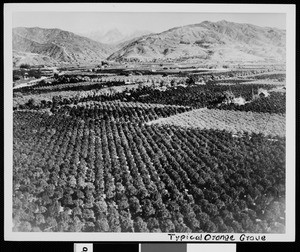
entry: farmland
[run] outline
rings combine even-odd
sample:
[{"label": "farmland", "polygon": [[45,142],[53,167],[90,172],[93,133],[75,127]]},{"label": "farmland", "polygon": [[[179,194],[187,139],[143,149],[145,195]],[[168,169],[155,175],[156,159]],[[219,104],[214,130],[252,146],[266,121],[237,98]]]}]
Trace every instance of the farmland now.
[{"label": "farmland", "polygon": [[[234,82],[232,86],[209,82],[206,78],[223,80],[219,74],[210,73],[207,78],[204,73],[198,76],[180,73],[168,77],[160,75],[109,76],[102,79],[70,82],[71,77],[59,78],[52,84],[43,83],[14,90],[13,143],[13,209],[14,231],[33,232],[156,232],[285,233],[285,92],[274,92],[275,88],[282,88],[281,82],[252,84]],[[282,79],[282,75],[263,74],[263,70],[243,70],[224,74],[234,80],[248,71],[249,76],[256,74],[265,78]],[[235,99],[243,97],[244,103],[239,105]],[[202,85],[196,85],[200,79],[207,82]],[[129,85],[124,84],[130,77],[132,81]]]},{"label": "farmland", "polygon": [[159,119],[149,122],[149,124],[157,124],[162,125],[162,124],[182,126],[183,127],[191,127],[203,129],[208,129],[225,130],[232,133],[236,134],[240,132],[261,133],[265,135],[276,136],[285,136],[285,116],[276,114],[249,112],[233,111],[229,111],[210,109],[198,109],[183,113],[173,116],[166,118]]}]

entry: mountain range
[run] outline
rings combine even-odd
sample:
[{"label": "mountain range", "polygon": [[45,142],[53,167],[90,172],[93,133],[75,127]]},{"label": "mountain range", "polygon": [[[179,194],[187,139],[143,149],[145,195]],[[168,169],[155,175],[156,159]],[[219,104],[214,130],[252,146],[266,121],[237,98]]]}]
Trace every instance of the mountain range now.
[{"label": "mountain range", "polygon": [[[113,61],[121,61],[138,60],[143,62],[156,60],[163,61],[183,60],[196,59],[202,62],[214,62],[218,63],[231,62],[285,62],[286,45],[285,30],[267,27],[261,27],[249,24],[242,24],[224,21],[214,22],[205,21],[201,23],[172,28],[166,31],[159,33],[153,33],[149,34],[145,30],[127,37],[116,29],[106,32],[97,38],[93,37],[90,33],[89,38],[77,35],[71,32],[65,31],[58,29],[45,29],[36,27],[32,28],[13,28],[13,36],[14,64],[17,65],[24,63],[45,62],[51,65],[56,64],[87,64],[98,63],[102,60],[107,59]],[[106,44],[98,41],[110,43]]]},{"label": "mountain range", "polygon": [[91,39],[98,42],[108,44],[112,44],[117,46],[118,44],[146,35],[153,33],[151,31],[143,30],[136,30],[132,32],[128,32],[121,31],[116,28],[114,28],[107,31],[102,31],[102,30],[81,34],[81,35]]}]

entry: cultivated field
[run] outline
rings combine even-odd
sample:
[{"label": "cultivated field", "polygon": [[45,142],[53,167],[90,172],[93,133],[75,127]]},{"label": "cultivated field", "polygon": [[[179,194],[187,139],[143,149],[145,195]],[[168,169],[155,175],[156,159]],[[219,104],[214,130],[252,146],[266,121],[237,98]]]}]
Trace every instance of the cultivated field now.
[{"label": "cultivated field", "polygon": [[[167,232],[270,233],[285,233],[285,92],[272,92],[278,86],[237,83],[233,85],[196,84],[194,75],[174,76],[156,80],[157,76],[147,76],[147,82],[124,85],[121,76],[109,76],[114,82],[77,81],[81,78],[69,75],[57,77],[53,83],[43,83],[14,90],[13,139],[13,209],[14,231],[33,232]],[[245,70],[223,73],[211,73],[205,77],[201,74],[197,79],[211,80],[263,72],[265,70]],[[241,97],[247,102],[243,105],[234,103],[235,99]],[[144,77],[125,76],[135,81]],[[263,90],[266,96],[260,94],[258,90]]]},{"label": "cultivated field", "polygon": [[189,127],[203,129],[225,130],[234,134],[246,132],[251,133],[261,133],[265,135],[276,136],[285,136],[285,115],[252,112],[236,111],[230,111],[214,109],[197,109],[191,111],[168,117],[169,118],[163,118],[148,122],[149,125],[153,124],[164,125],[174,125],[184,127]]}]

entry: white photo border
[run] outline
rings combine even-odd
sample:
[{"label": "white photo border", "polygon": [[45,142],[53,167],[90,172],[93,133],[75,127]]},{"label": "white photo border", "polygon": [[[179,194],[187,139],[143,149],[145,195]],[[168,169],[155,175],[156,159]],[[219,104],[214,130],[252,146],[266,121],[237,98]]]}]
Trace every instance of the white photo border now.
[{"label": "white photo border", "polygon": [[[13,95],[11,82],[12,78],[12,16],[14,12],[39,12],[43,11],[50,12],[61,12],[65,11],[70,12],[167,12],[236,13],[279,13],[286,14],[286,81],[287,85],[286,93],[287,97],[286,112],[286,234],[248,234],[254,236],[260,236],[265,235],[268,242],[279,241],[295,241],[295,141],[295,58],[295,5],[279,4],[162,4],[96,3],[41,3],[37,4],[4,4],[4,158],[4,228],[4,239],[11,241],[123,241],[153,241],[157,242],[166,241],[170,241],[170,236],[166,233],[91,233],[83,232],[79,233],[61,232],[12,232],[12,209],[13,141],[13,112],[12,99]],[[234,236],[236,242],[240,241],[240,234],[229,234]],[[184,240],[187,242],[199,242],[199,240]],[[184,234],[176,233],[176,235],[192,235],[190,234]]]}]

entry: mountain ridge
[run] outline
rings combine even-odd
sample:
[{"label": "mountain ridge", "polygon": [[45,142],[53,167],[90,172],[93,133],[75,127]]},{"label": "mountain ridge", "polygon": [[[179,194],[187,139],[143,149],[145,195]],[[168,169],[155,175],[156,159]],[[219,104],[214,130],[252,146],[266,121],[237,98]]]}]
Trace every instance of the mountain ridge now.
[{"label": "mountain ridge", "polygon": [[112,53],[112,47],[78,35],[74,33],[55,28],[48,28],[48,29],[36,27],[18,27],[13,29],[13,50],[19,52],[34,53],[51,58],[59,63],[72,64],[80,64],[95,63],[105,59]]},{"label": "mountain ridge", "polygon": [[[115,44],[108,45],[74,33],[56,28],[22,27],[13,28],[13,38],[14,64],[17,65],[26,62],[27,58],[30,62],[44,62],[51,64],[99,64],[101,60],[124,61],[166,61],[196,59],[202,62],[222,63],[225,62],[272,62],[285,61],[285,39],[286,31],[282,29],[230,22],[225,20],[216,22],[206,21],[199,23],[175,27],[169,29],[158,33],[150,33]],[[115,34],[120,34],[118,30],[110,31],[113,39]]]}]

